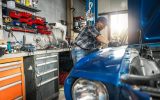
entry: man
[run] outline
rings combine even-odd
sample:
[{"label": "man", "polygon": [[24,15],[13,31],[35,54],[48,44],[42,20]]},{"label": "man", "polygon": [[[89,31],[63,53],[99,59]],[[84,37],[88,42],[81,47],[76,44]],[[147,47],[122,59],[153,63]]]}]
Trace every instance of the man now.
[{"label": "man", "polygon": [[75,41],[75,46],[72,50],[72,56],[74,64],[82,58],[88,54],[98,49],[98,47],[102,44],[100,43],[108,44],[108,40],[107,37],[106,37],[101,34],[100,35],[100,31],[104,29],[107,25],[107,19],[104,17],[99,17],[96,21],[95,25],[93,26],[85,27],[79,34],[76,38]]}]

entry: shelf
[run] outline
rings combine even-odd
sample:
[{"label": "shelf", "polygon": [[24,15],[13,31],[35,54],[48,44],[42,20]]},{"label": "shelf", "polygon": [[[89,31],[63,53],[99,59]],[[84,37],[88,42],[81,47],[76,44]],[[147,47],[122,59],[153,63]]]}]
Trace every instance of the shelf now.
[{"label": "shelf", "polygon": [[[31,12],[40,12],[42,10],[37,9],[37,8],[25,6],[24,4],[16,3],[15,3],[17,8],[23,9]],[[6,4],[6,0],[2,0],[3,3]]]},{"label": "shelf", "polygon": [[40,12],[42,10],[36,9],[38,8],[28,7],[22,4],[18,3],[16,3],[16,7],[19,8],[33,12]]},{"label": "shelf", "polygon": [[23,32],[30,33],[34,33],[36,32],[32,29],[27,29],[27,30],[23,28],[19,27],[20,28],[11,28],[12,31]]},{"label": "shelf", "polygon": [[[33,33],[35,34],[36,33],[35,29],[31,29],[27,28],[25,29],[21,27],[17,26],[8,25],[6,26],[10,27],[12,31],[20,32]],[[4,30],[9,30],[5,28]],[[5,23],[2,24],[7,25]]]}]

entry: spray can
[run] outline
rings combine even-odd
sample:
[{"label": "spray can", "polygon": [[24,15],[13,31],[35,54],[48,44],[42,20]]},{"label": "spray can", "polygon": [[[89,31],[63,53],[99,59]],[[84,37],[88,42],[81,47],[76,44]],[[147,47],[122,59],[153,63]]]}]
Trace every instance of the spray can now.
[{"label": "spray can", "polygon": [[14,9],[15,7],[15,1],[13,0],[7,0],[7,8],[9,8]]},{"label": "spray can", "polygon": [[30,6],[30,0],[25,0],[25,4],[26,6]]},{"label": "spray can", "polygon": [[21,4],[25,5],[25,0],[21,0]]},{"label": "spray can", "polygon": [[33,5],[33,4],[32,0],[29,0],[31,8]]}]

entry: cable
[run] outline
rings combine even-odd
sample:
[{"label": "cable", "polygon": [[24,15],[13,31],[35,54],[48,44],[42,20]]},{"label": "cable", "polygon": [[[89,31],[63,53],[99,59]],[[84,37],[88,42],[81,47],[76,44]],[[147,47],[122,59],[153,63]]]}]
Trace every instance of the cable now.
[{"label": "cable", "polygon": [[12,30],[9,30],[8,37],[9,39],[10,35],[15,38],[16,42],[19,43],[15,35],[14,35]]}]

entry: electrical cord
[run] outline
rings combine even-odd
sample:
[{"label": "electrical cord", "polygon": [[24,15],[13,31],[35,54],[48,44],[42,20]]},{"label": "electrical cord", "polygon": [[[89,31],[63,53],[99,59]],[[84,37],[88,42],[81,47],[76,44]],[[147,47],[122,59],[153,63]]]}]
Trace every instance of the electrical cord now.
[{"label": "electrical cord", "polygon": [[9,30],[8,37],[9,38],[10,37],[14,37],[16,41],[16,42],[20,44],[17,39],[15,35],[14,35],[12,30]]}]

